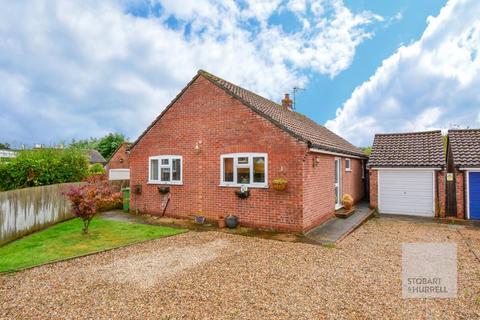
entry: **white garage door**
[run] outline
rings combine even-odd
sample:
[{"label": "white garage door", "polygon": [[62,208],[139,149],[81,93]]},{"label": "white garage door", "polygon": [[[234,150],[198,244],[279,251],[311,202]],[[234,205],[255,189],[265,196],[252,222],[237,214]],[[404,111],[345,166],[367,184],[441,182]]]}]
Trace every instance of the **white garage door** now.
[{"label": "white garage door", "polygon": [[130,178],[130,170],[128,169],[110,169],[109,172],[109,180],[129,180]]},{"label": "white garage door", "polygon": [[430,217],[434,217],[434,171],[398,170],[379,170],[378,185],[379,209],[380,213],[398,214]]}]

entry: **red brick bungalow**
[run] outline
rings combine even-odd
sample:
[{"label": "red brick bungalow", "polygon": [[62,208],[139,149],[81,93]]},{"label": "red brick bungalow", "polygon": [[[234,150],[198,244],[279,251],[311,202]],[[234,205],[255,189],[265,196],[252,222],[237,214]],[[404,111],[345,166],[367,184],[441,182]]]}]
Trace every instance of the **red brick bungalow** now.
[{"label": "red brick bungalow", "polygon": [[450,205],[448,207],[447,215],[468,219],[480,220],[480,129],[465,129],[461,130],[449,130],[447,150],[447,171],[452,174],[452,189],[447,195],[447,201]]},{"label": "red brick bungalow", "polygon": [[128,180],[129,178],[130,170],[129,153],[128,149],[132,143],[127,142],[123,142],[117,149],[110,158],[107,163],[105,167],[109,178],[109,180]]},{"label": "red brick bungalow", "polygon": [[445,157],[443,149],[443,141],[441,131],[430,131],[427,132],[380,134],[375,135],[372,151],[368,162],[370,187],[370,203],[371,207],[377,208],[380,213],[407,215],[426,217],[445,217]]},{"label": "red brick bungalow", "polygon": [[[196,213],[212,219],[231,214],[238,215],[241,225],[288,231],[306,231],[326,220],[341,206],[341,196],[346,193],[351,194],[356,202],[364,197],[363,162],[366,158],[362,151],[329,130],[291,109],[291,100],[286,97],[281,105],[267,99],[204,71],[199,72],[133,144],[130,149],[131,190],[131,210],[175,217],[190,217]],[[272,189],[272,181],[278,178],[288,179],[288,188],[282,192]],[[248,198],[242,199],[236,194],[242,186],[247,186],[250,193]]]}]

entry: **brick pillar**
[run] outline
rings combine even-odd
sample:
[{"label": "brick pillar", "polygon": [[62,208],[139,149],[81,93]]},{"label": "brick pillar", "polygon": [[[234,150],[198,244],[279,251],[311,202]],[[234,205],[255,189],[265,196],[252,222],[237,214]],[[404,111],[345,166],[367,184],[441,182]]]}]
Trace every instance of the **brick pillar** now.
[{"label": "brick pillar", "polygon": [[464,199],[465,194],[464,189],[465,191],[465,178],[464,174],[465,174],[463,171],[455,170],[456,186],[456,194],[457,218],[464,219],[466,218],[465,205],[465,197]]},{"label": "brick pillar", "polygon": [[370,195],[370,207],[373,208],[378,209],[378,172],[379,171],[370,169],[368,170],[369,174],[369,185],[370,191],[369,189]]},{"label": "brick pillar", "polygon": [[446,209],[445,178],[445,171],[443,170],[437,172],[437,189],[438,187],[437,198],[436,204],[437,202],[436,215],[442,218],[444,218],[445,217]]}]

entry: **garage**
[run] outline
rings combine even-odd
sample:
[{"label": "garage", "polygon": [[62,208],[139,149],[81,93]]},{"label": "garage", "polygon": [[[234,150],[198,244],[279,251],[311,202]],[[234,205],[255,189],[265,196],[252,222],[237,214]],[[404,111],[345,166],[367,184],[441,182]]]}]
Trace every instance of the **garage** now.
[{"label": "garage", "polygon": [[468,197],[467,201],[468,203],[468,207],[467,211],[469,219],[480,220],[480,171],[477,172],[467,171],[468,178],[467,179],[467,183],[468,187],[467,191]]},{"label": "garage", "polygon": [[109,180],[113,181],[114,180],[129,180],[130,178],[130,170],[128,169],[110,169],[109,172]]},{"label": "garage", "polygon": [[378,170],[378,199],[379,203],[378,207],[380,213],[411,215],[417,216],[434,217],[435,213],[434,206],[434,171],[400,170]]},{"label": "garage", "polygon": [[367,165],[369,169],[370,201],[370,206],[376,208],[380,214],[393,214],[426,217],[445,216],[445,200],[445,175],[446,161],[443,148],[443,138],[440,130],[423,132],[376,134],[374,140],[371,154]]}]

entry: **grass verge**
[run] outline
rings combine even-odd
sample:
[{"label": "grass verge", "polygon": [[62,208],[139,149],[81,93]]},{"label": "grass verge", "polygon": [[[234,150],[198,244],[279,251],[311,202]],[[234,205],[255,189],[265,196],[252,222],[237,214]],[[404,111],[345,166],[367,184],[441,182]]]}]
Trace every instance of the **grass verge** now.
[{"label": "grass verge", "polygon": [[10,272],[50,262],[124,246],[128,244],[154,239],[186,232],[185,229],[158,226],[108,220],[95,218],[90,225],[88,234],[82,234],[82,223],[80,219],[74,219],[60,223],[0,247],[0,272]]}]

